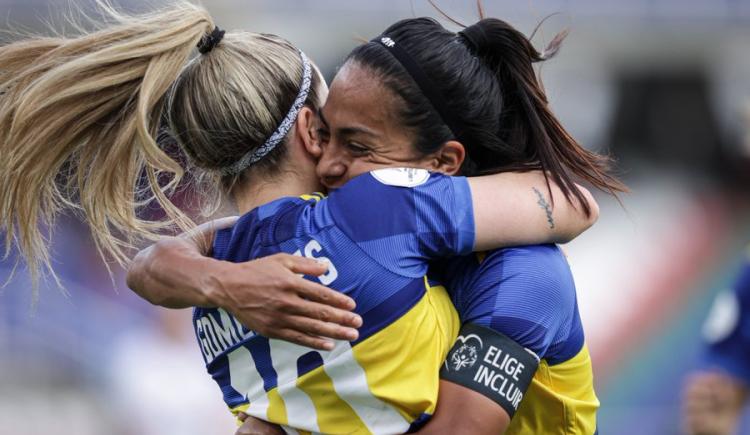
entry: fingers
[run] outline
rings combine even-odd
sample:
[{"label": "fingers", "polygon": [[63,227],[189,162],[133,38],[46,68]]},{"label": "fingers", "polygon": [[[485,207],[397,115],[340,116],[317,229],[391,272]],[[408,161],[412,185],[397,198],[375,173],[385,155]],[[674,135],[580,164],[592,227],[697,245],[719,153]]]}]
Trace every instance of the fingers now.
[{"label": "fingers", "polygon": [[273,338],[276,338],[291,342],[302,346],[309,347],[314,349],[328,351],[332,350],[335,344],[332,340],[325,339],[321,337],[312,336],[300,331],[291,329],[281,329],[275,331]]},{"label": "fingers", "polygon": [[[316,283],[302,279],[297,289],[298,294],[306,299],[337,308],[345,310],[353,310],[356,306],[355,301],[350,297],[340,292]],[[359,325],[352,325],[350,326],[358,327]]]},{"label": "fingers", "polygon": [[[356,329],[329,322],[291,313],[285,310],[284,312],[268,311],[265,320],[261,320],[260,325],[254,329],[261,334],[269,338],[274,338],[289,341],[300,345],[322,350],[331,350],[333,346],[333,340],[339,340],[352,341],[357,339],[359,334]],[[239,314],[238,318],[242,324],[251,324]],[[312,310],[317,313],[318,308]],[[310,304],[307,300],[302,302]],[[326,309],[331,308],[320,305]]]},{"label": "fingers", "polygon": [[335,344],[333,340],[341,340],[352,341],[357,339],[359,335],[356,329],[343,327],[334,323],[331,323],[300,316],[292,316],[285,320],[286,326],[275,330],[268,336],[288,341],[304,346],[322,350],[332,350]]},{"label": "fingers", "polygon": [[[333,340],[355,341],[359,335],[357,329],[364,323],[359,315],[351,311],[355,306],[354,300],[348,296],[317,283],[302,278],[297,274],[319,275],[327,270],[327,264],[288,254],[277,254],[265,258],[244,263],[241,270],[228,275],[232,277],[224,292],[230,296],[231,302],[219,305],[224,306],[246,326],[268,337],[286,340],[297,344],[326,351],[333,347]],[[251,279],[237,279],[244,276]]]},{"label": "fingers", "polygon": [[[302,297],[334,307],[350,310],[354,309],[356,305],[355,301],[351,298],[339,292],[317,283],[306,280],[299,280],[298,288],[295,289]],[[313,276],[318,276],[323,274],[327,271],[328,267],[327,263],[307,258],[285,254],[277,254],[273,256],[291,271],[295,273]],[[360,325],[351,325],[356,327]]]},{"label": "fingers", "polygon": [[303,316],[291,316],[287,321],[289,329],[303,332],[309,335],[317,336],[338,340],[354,341],[358,338],[359,334],[357,330],[353,328],[344,327],[334,323],[318,320]]},{"label": "fingers", "polygon": [[[339,325],[345,329],[350,329],[362,327],[362,318],[357,314],[352,312],[331,307],[330,306],[300,298],[296,303],[288,307],[287,312],[318,321]],[[322,335],[339,339],[345,339],[347,338],[336,336]],[[310,331],[315,334],[319,333]]]},{"label": "fingers", "polygon": [[318,276],[324,274],[328,269],[329,265],[325,262],[299,256],[287,255],[283,255],[282,259],[283,259],[285,265],[293,272],[313,276]]}]

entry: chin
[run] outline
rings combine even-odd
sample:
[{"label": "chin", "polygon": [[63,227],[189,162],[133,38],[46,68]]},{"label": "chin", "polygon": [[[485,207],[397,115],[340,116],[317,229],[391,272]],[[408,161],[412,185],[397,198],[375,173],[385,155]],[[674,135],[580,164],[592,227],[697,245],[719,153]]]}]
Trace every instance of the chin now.
[{"label": "chin", "polygon": [[343,181],[329,182],[325,182],[327,181],[323,180],[322,179],[321,184],[324,190],[330,191],[335,190],[341,187],[345,182]]}]

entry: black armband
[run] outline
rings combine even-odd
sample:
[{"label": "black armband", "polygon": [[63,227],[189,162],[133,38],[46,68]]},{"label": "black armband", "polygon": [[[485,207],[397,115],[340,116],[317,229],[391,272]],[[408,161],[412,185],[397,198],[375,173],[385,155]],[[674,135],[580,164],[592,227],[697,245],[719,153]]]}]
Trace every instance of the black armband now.
[{"label": "black armband", "polygon": [[515,342],[505,335],[494,330],[474,324],[464,324],[440,372],[441,379],[453,382],[480,393],[499,404],[512,418],[529,386],[539,364],[539,359],[534,353]]}]

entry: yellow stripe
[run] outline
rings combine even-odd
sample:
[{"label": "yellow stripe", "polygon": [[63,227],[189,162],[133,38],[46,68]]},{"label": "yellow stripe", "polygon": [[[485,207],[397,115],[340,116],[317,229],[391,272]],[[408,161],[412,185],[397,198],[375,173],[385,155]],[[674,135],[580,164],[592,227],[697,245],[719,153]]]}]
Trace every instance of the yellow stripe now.
[{"label": "yellow stripe", "polygon": [[298,197],[306,201],[308,200],[312,200],[319,201],[320,199],[319,197],[311,194],[303,194],[305,195],[301,195]]},{"label": "yellow stripe", "polygon": [[354,356],[365,371],[371,393],[383,401],[392,404],[410,423],[424,413],[433,413],[437,402],[439,378],[439,370],[450,347],[458,334],[459,324],[458,316],[444,287],[437,286],[428,288],[427,294],[407,313],[387,327],[358,344],[353,349]]},{"label": "yellow stripe", "polygon": [[319,192],[313,192],[315,193],[299,195],[301,196],[298,197],[304,200],[313,200],[318,201],[327,197],[323,194]]},{"label": "yellow stripe", "polygon": [[297,380],[297,387],[304,391],[312,400],[316,411],[319,430],[323,433],[340,434],[345,433],[350,434],[361,433],[364,424],[351,407],[336,394],[334,384],[322,367],[305,374]]},{"label": "yellow stripe", "polygon": [[585,344],[579,353],[567,361],[550,367],[546,360],[542,360],[535,376],[506,432],[507,435],[536,433],[568,435],[592,435],[596,429],[596,412],[600,404],[595,394],[590,356]]},{"label": "yellow stripe", "polygon": [[[347,403],[348,396],[337,394],[335,381],[349,382],[326,373],[326,366],[319,367],[298,378],[295,385],[311,399],[317,416],[318,430],[323,433],[342,434],[363,434],[389,432],[394,426],[393,418],[398,412],[409,424],[425,413],[433,414],[437,401],[439,380],[438,373],[448,351],[455,340],[460,326],[458,316],[444,287],[429,287],[425,278],[427,291],[424,297],[403,316],[353,347],[349,357],[341,355],[337,358],[354,358],[349,364],[359,364],[362,375],[363,397],[370,395],[377,400],[374,406],[353,396],[358,402]],[[267,393],[268,407],[266,420],[284,425],[289,422],[283,399],[275,388]],[[249,406],[243,405],[232,411],[246,410]],[[332,362],[329,371],[334,369],[336,362]]]},{"label": "yellow stripe", "polygon": [[279,394],[277,387],[267,392],[269,404],[267,415],[268,415],[268,420],[285,426],[288,422],[286,408],[283,400]]},{"label": "yellow stripe", "polygon": [[[267,420],[275,423],[284,425],[288,422],[285,405],[276,388],[274,388],[266,393],[269,404],[267,412]],[[230,409],[235,418],[239,412],[247,413],[250,404],[244,404]],[[239,427],[242,423],[238,418],[236,422]],[[266,420],[265,416],[260,418]]]},{"label": "yellow stripe", "polygon": [[[244,404],[238,406],[234,408],[230,408],[230,412],[236,417],[239,412],[246,412],[249,406],[249,404]],[[243,422],[237,418],[236,418],[235,422],[238,427],[242,425]]]}]

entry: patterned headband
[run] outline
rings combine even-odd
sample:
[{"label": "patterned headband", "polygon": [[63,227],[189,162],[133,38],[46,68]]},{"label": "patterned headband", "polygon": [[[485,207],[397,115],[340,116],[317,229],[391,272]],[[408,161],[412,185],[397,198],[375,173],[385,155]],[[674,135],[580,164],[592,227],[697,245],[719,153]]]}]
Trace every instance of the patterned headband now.
[{"label": "patterned headband", "polygon": [[235,175],[240,173],[253,164],[260,160],[274,149],[285,137],[293,126],[300,111],[304,105],[309,93],[311,85],[312,69],[310,61],[304,53],[300,51],[299,53],[303,64],[303,74],[299,92],[295,100],[287,114],[271,136],[267,139],[263,145],[247,153],[239,160],[230,166],[222,169],[223,175]]}]

